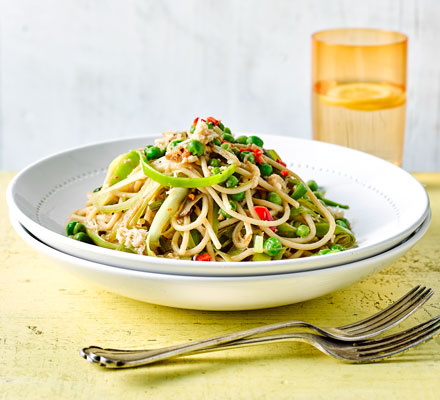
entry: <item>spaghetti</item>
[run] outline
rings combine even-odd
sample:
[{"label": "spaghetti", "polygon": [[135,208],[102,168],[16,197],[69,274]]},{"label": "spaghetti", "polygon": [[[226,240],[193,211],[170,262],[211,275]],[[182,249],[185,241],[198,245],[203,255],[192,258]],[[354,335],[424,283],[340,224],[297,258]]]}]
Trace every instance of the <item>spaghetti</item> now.
[{"label": "spaghetti", "polygon": [[287,259],[340,252],[355,246],[355,238],[343,210],[349,207],[327,199],[324,190],[313,181],[305,182],[289,169],[274,150],[265,149],[263,141],[258,136],[236,137],[218,120],[211,117],[204,119],[197,118],[189,130],[180,132],[165,132],[155,145],[133,150],[115,158],[109,166],[102,186],[89,193],[86,205],[71,214],[66,228],[68,237],[111,249],[152,256],[203,261],[255,261]]}]

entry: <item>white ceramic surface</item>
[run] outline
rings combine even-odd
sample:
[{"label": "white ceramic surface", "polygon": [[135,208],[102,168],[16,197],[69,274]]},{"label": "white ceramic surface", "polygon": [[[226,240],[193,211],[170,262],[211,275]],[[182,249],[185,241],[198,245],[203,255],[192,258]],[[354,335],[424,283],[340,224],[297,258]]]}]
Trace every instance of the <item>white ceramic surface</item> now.
[{"label": "white ceramic surface", "polygon": [[161,305],[182,308],[205,310],[241,310],[267,308],[295,303],[315,298],[345,287],[366,277],[384,268],[399,258],[422,238],[429,226],[431,217],[430,212],[422,225],[404,241],[390,250],[363,260],[339,266],[309,271],[286,274],[277,274],[262,276],[234,277],[216,277],[182,276],[137,271],[105,265],[75,257],[54,249],[35,238],[11,215],[11,222],[17,232],[27,243],[56,261],[64,268],[110,291],[138,300]]},{"label": "white ceramic surface", "polygon": [[90,260],[115,266],[152,272],[183,275],[218,276],[246,276],[309,270],[348,263],[378,254],[396,245],[417,228],[426,217],[429,210],[429,199],[423,186],[407,172],[389,163],[371,155],[343,147],[321,142],[270,135],[259,135],[264,139],[266,148],[275,148],[291,169],[298,173],[305,180],[314,179],[327,189],[327,196],[336,201],[349,204],[351,208],[345,213],[352,223],[359,247],[340,253],[301,259],[264,262],[214,263],[164,259],[113,251],[75,241],[64,236],[65,221],[72,211],[83,206],[86,200],[86,193],[101,184],[108,164],[118,154],[153,142],[155,136],[125,139],[90,145],[56,154],[31,165],[17,175],[8,188],[7,198],[11,213],[33,234],[47,244],[66,253]]}]

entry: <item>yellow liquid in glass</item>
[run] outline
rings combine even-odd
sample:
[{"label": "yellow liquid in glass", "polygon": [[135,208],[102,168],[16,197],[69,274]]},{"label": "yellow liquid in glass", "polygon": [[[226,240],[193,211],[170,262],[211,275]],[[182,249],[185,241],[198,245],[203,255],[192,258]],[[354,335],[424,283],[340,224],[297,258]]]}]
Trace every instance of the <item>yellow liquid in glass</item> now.
[{"label": "yellow liquid in glass", "polygon": [[349,82],[321,81],[316,84],[312,93],[313,129],[313,135],[315,139],[338,144],[370,153],[387,160],[401,166],[405,124],[406,98],[405,92],[401,87],[387,83],[369,82]]}]

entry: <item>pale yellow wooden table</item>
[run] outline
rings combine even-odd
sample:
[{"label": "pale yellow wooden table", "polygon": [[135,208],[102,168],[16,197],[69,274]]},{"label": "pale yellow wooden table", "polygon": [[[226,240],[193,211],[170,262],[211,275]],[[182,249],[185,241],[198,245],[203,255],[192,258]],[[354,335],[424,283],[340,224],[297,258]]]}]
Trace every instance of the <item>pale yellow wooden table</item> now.
[{"label": "pale yellow wooden table", "polygon": [[365,365],[350,365],[330,359],[308,345],[297,343],[281,343],[188,357],[145,368],[126,370],[105,370],[88,363],[78,355],[79,349],[87,345],[134,348],[162,346],[288,319],[301,319],[327,326],[337,326],[362,318],[384,307],[417,284],[428,285],[436,290],[436,295],[408,321],[399,327],[408,327],[440,313],[440,174],[416,174],[417,178],[425,184],[430,195],[433,217],[431,226],[425,237],[405,256],[381,272],[345,289],[305,303],[259,311],[237,312],[203,312],[168,308],[139,302],[118,296],[76,279],[24,243],[10,227],[4,191],[14,173],[1,172],[0,180],[0,399],[269,399],[440,399],[440,336],[420,347],[388,361]]}]

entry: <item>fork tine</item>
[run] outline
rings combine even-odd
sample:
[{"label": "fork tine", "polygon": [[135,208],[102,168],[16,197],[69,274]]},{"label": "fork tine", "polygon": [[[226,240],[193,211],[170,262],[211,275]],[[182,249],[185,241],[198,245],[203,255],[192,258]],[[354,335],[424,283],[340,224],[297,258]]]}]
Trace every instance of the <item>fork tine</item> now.
[{"label": "fork tine", "polygon": [[410,349],[431,339],[440,334],[440,326],[438,326],[434,329],[432,329],[416,338],[411,341],[407,342],[404,346],[397,346],[385,352],[379,352],[375,353],[365,356],[359,357],[358,362],[365,362],[388,358],[397,354],[402,353]]},{"label": "fork tine", "polygon": [[[346,331],[356,330],[363,327],[367,324],[374,323],[385,315],[386,316],[391,314],[395,312],[409,302],[413,301],[425,293],[426,287],[422,287],[419,284],[403,296],[398,300],[390,305],[386,308],[364,319],[351,324],[345,325],[337,328]],[[428,289],[429,292],[432,289]]]},{"label": "fork tine", "polygon": [[426,322],[408,330],[376,341],[372,340],[366,342],[377,342],[369,344],[358,343],[354,346],[358,349],[358,355],[359,359],[374,359],[387,357],[410,348],[440,333],[440,315]]},{"label": "fork tine", "polygon": [[390,308],[389,311],[377,314],[375,319],[370,319],[365,325],[350,329],[348,331],[351,335],[356,334],[361,334],[362,332],[379,330],[383,327],[391,328],[396,325],[401,321],[405,319],[415,312],[419,308],[435,293],[432,289],[422,288],[413,296],[395,307]]}]

